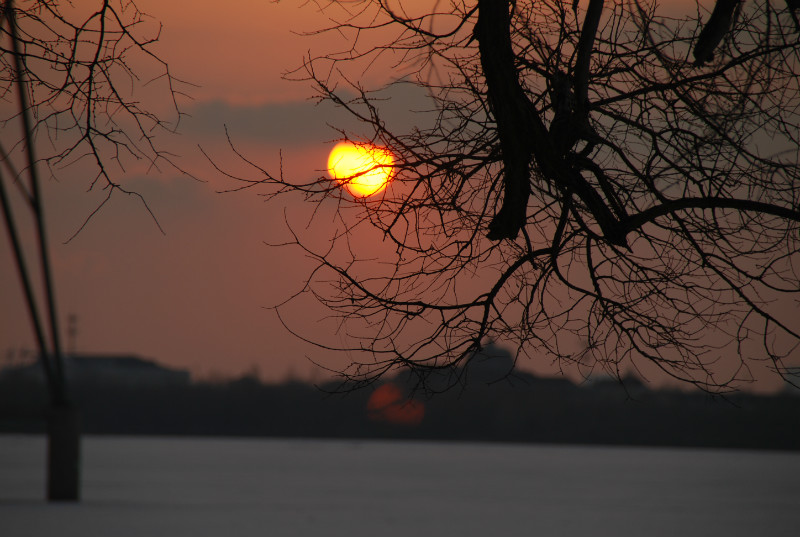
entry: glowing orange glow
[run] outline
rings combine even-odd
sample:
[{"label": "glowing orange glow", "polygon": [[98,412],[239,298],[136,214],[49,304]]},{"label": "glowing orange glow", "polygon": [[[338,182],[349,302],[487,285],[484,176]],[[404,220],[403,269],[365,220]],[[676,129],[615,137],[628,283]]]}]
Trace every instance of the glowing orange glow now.
[{"label": "glowing orange glow", "polygon": [[328,159],[328,169],[330,176],[344,186],[354,197],[361,198],[371,196],[384,190],[394,175],[394,157],[388,149],[368,144],[355,144],[351,142],[340,142],[332,150]]},{"label": "glowing orange glow", "polygon": [[419,425],[424,417],[425,411],[424,405],[418,401],[405,398],[400,388],[392,383],[388,383],[380,386],[371,394],[367,404],[368,418],[374,421],[381,421],[393,424],[412,426]]}]

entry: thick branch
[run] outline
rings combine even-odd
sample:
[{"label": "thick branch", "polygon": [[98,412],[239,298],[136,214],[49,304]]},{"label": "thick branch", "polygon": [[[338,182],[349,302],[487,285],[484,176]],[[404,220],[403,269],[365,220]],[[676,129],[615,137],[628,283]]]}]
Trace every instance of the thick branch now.
[{"label": "thick branch", "polygon": [[486,80],[489,103],[497,125],[497,130],[501,145],[504,168],[504,197],[502,206],[490,224],[488,236],[491,240],[511,239],[516,238],[526,219],[527,203],[530,193],[530,167],[533,149],[533,140],[547,136],[544,126],[519,83],[511,45],[509,3],[505,0],[479,0],[479,13],[474,32],[479,44],[481,63]]},{"label": "thick branch", "polygon": [[680,198],[682,199],[671,200],[656,206],[647,209],[620,222],[623,232],[628,233],[659,217],[678,211],[690,209],[732,209],[744,212],[755,212],[775,216],[789,220],[800,222],[800,211],[767,203],[757,201],[731,198]]},{"label": "thick branch", "polygon": [[721,42],[726,34],[729,30],[734,19],[734,13],[740,6],[741,0],[717,0],[709,19],[703,28],[699,36],[693,52],[695,59],[695,65],[702,66],[713,58],[714,51]]},{"label": "thick branch", "polygon": [[577,58],[575,66],[574,83],[576,102],[576,115],[583,120],[586,116],[588,106],[589,67],[595,39],[604,3],[604,0],[591,0],[587,10],[578,44]]},{"label": "thick branch", "polygon": [[559,154],[540,116],[520,85],[511,43],[510,28],[511,22],[508,1],[479,0],[479,15],[474,32],[479,44],[481,64],[486,81],[489,104],[495,119],[503,157],[504,171],[504,196],[503,205],[490,224],[488,237],[493,240],[514,239],[525,223],[528,199],[530,194],[530,166],[533,155],[541,173],[567,195],[576,194],[593,215],[606,239],[616,245],[626,245],[624,235],[619,234],[618,223],[600,196],[577,171],[569,167]]}]

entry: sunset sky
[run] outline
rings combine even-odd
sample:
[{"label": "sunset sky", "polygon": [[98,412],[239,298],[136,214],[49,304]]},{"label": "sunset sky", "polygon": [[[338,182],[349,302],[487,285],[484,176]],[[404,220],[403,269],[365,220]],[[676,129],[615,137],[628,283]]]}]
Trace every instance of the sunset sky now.
[{"label": "sunset sky", "polygon": [[[64,346],[85,353],[135,353],[172,366],[190,368],[197,376],[232,376],[255,370],[266,380],[280,380],[289,376],[318,377],[322,374],[306,357],[334,368],[347,362],[345,357],[325,355],[286,332],[268,308],[298,291],[311,267],[299,255],[264,245],[285,240],[284,208],[289,221],[301,222],[304,207],[287,207],[277,203],[265,204],[255,191],[224,194],[218,192],[239,186],[215,173],[198,146],[224,164],[233,162],[225,137],[225,124],[238,148],[269,170],[278,173],[282,151],[284,173],[304,180],[321,176],[338,134],[326,124],[353,125],[329,105],[316,106],[309,83],[284,80],[283,74],[302,65],[304,56],[344,49],[348,43],[339,37],[298,35],[327,27],[331,22],[313,3],[287,1],[231,0],[221,13],[219,1],[199,0],[188,10],[178,2],[138,1],[137,6],[164,26],[155,50],[169,65],[174,76],[195,86],[182,88],[192,97],[179,103],[187,116],[181,122],[178,136],[161,136],[161,146],[177,154],[176,163],[199,179],[193,180],[165,168],[161,173],[127,169],[116,178],[145,197],[166,234],[162,235],[139,201],[118,195],[71,241],[65,244],[106,194],[100,191],[87,192],[89,182],[73,167],[46,186],[46,207]],[[0,238],[0,358],[11,361],[35,347],[5,233]],[[401,103],[395,117],[407,128],[409,102],[426,98],[413,92],[393,100]],[[296,312],[305,329],[318,330],[308,309]],[[76,315],[77,337],[69,338],[67,316]],[[150,102],[163,107],[165,119],[171,119],[167,100]],[[385,72],[370,80],[377,85],[390,80]]]},{"label": "sunset sky", "polygon": [[[190,370],[199,377],[239,375],[257,369],[263,380],[278,381],[290,376],[320,378],[323,374],[306,357],[332,368],[344,366],[348,357],[322,352],[287,333],[269,308],[298,291],[312,267],[298,252],[266,246],[287,239],[286,222],[303,228],[308,214],[301,201],[266,204],[256,191],[218,193],[239,186],[215,173],[198,146],[223,164],[234,163],[225,139],[225,124],[238,148],[264,168],[277,173],[281,164],[285,175],[307,180],[324,174],[328,154],[338,135],[328,124],[353,126],[339,110],[310,100],[314,93],[308,82],[283,80],[282,75],[302,64],[303,58],[347,48],[347,41],[334,34],[306,36],[300,34],[326,27],[330,23],[314,2],[250,0],[200,0],[190,3],[138,0],[137,6],[164,26],[155,50],[169,64],[173,75],[194,85],[180,105],[186,114],[177,136],[163,136],[160,143],[178,155],[176,162],[199,180],[194,180],[167,169],[160,173],[129,169],[123,175],[125,186],[143,194],[166,232],[163,236],[139,201],[118,195],[71,241],[65,244],[105,195],[101,192],[87,192],[88,182],[74,169],[46,185],[46,207],[65,348],[84,353],[131,353]],[[0,361],[35,348],[5,234],[0,241]],[[425,107],[424,93],[392,91],[386,117],[401,129],[413,126],[416,117],[408,112]],[[324,334],[335,344],[334,325],[318,320],[319,312],[311,302],[287,311],[287,321],[311,333]],[[403,73],[376,71],[360,81],[375,87]],[[540,374],[555,371],[547,359],[521,365]],[[67,315],[77,316],[77,337],[67,338]],[[324,213],[316,224],[325,227]]]}]

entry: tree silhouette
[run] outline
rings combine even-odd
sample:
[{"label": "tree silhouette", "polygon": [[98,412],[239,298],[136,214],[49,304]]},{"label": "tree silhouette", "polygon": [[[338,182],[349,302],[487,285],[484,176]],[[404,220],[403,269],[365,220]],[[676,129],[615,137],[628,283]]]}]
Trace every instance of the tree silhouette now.
[{"label": "tree silhouette", "polygon": [[[0,204],[47,383],[50,406],[48,418],[48,498],[52,500],[78,500],[80,495],[80,449],[78,417],[67,388],[46,233],[45,214],[39,179],[40,167],[57,177],[65,167],[79,164],[89,190],[103,190],[107,193],[97,208],[87,217],[84,226],[116,192],[137,197],[148,208],[143,198],[114,179],[130,162],[143,161],[152,166],[173,165],[169,154],[160,150],[154,140],[158,132],[174,128],[156,113],[156,104],[134,93],[149,84],[171,100],[175,124],[180,117],[176,101],[179,81],[170,74],[168,66],[150,50],[161,28],[151,25],[133,2],[110,0],[75,5],[47,0],[33,0],[19,4],[6,0],[0,5],[0,154]],[[31,213],[36,241],[37,266],[41,269],[43,316],[40,309],[21,231],[24,227],[12,212],[20,206]],[[19,196],[11,198],[15,187]]]},{"label": "tree silhouette", "polygon": [[[463,365],[488,338],[515,344],[518,358],[547,355],[560,362],[590,360],[611,373],[651,364],[673,377],[710,391],[732,391],[751,378],[753,362],[763,360],[781,376],[798,357],[800,288],[799,45],[793,2],[719,0],[709,14],[710,1],[682,13],[654,1],[444,0],[413,10],[387,0],[351,2],[338,20],[336,6],[324,5],[334,22],[329,29],[352,37],[350,50],[307,59],[300,73],[319,89],[320,98],[337,103],[362,123],[362,130],[341,135],[389,147],[398,160],[395,182],[380,196],[356,201],[325,176],[299,183],[256,165],[258,177],[229,174],[245,186],[267,185],[268,197],[298,194],[322,208],[337,205],[339,225],[326,249],[316,249],[297,231],[290,245],[316,260],[317,268],[298,295],[312,295],[341,321],[353,362],[342,374],[366,383],[397,366],[407,366],[424,378],[431,369]],[[432,98],[433,119],[408,132],[397,132],[382,119],[385,102],[341,73],[356,66],[370,68],[384,63],[409,73],[393,84],[422,86]],[[378,231],[393,250],[375,260],[374,245],[358,240],[368,227]]]}]

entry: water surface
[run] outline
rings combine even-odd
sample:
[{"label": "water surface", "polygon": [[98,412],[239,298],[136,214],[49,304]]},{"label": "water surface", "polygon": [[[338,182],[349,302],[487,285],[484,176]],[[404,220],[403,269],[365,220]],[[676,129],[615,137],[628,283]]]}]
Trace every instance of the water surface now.
[{"label": "water surface", "polygon": [[0,535],[10,537],[92,537],[318,536],[379,537],[406,536],[554,536],[675,537],[720,535],[725,537],[800,536],[800,457],[799,453],[681,449],[321,440],[159,438],[137,437],[84,437],[83,501],[78,504],[47,504],[44,500],[44,437],[9,435],[0,437]]}]

